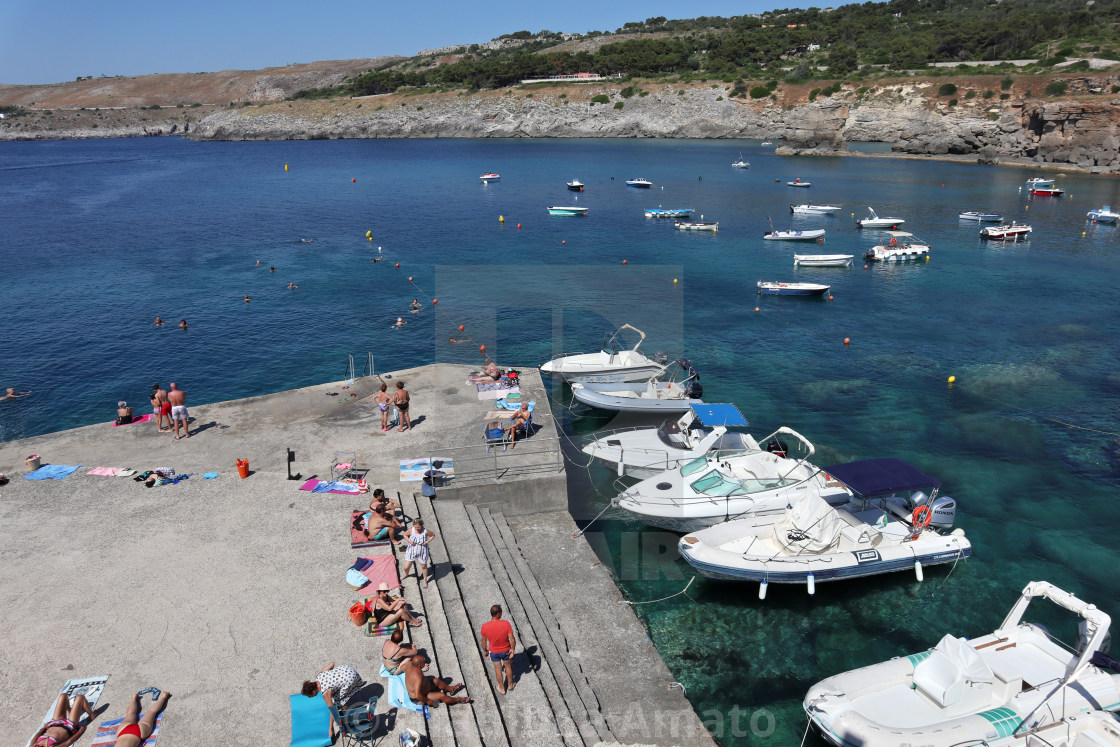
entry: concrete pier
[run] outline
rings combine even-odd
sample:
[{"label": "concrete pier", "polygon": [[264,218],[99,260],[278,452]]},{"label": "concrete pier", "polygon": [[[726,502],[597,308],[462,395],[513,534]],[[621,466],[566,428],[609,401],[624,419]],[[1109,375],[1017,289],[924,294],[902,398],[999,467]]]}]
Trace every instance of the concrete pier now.
[{"label": "concrete pier", "polygon": [[[599,743],[713,744],[683,695],[666,687],[672,677],[654,649],[634,645],[645,633],[584,542],[572,540],[562,457],[545,391],[535,368],[523,369],[522,396],[535,402],[533,435],[504,452],[484,445],[481,430],[494,402],[479,399],[464,366],[435,365],[383,375],[391,390],[402,379],[412,396],[413,431],[383,433],[373,394],[381,381],[375,377],[196,407],[187,388],[193,437],[177,441],[150,422],[112,428],[109,422],[0,445],[0,471],[11,479],[0,491],[0,694],[7,706],[0,714],[3,743],[21,744],[34,733],[63,683],[73,677],[110,673],[99,720],[123,716],[130,694],[151,685],[174,693],[159,736],[162,745],[285,745],[289,738],[288,697],[330,661],[354,665],[368,683],[353,702],[381,694],[382,732],[409,726],[439,745],[591,745]],[[371,487],[381,487],[438,535],[432,547],[434,583],[423,589],[414,578],[404,579],[403,593],[426,623],[408,632],[432,661],[431,673],[465,683],[473,704],[434,708],[429,722],[413,712],[390,713],[378,672],[382,639],[365,637],[345,614],[359,595],[344,583],[345,570],[357,556],[397,552],[392,548],[350,548],[349,511],[367,506],[369,497],[299,491],[307,478],[329,479],[336,452],[353,452]],[[518,637],[515,690],[504,696],[493,690],[493,671],[479,649],[478,630],[493,603],[502,603]],[[421,482],[400,482],[400,459],[453,459],[456,477],[432,499],[420,494]],[[129,478],[86,475],[94,467],[172,468],[191,477],[177,484],[149,488]],[[45,464],[83,465],[65,480],[27,481],[24,458],[37,453]],[[241,480],[233,465],[248,458],[251,475]],[[296,452],[291,468],[302,479],[288,481],[287,448]]]}]

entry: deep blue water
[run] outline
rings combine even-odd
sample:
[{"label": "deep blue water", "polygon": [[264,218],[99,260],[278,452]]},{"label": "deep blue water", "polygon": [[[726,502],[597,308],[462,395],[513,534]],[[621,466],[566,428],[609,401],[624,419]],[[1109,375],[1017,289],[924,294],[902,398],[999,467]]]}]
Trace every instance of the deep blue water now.
[{"label": "deep blue water", "polygon": [[[0,403],[0,441],[111,419],[117,399],[144,406],[151,383],[177,381],[198,404],[345,378],[347,356],[373,353],[380,371],[439,361],[478,362],[480,343],[501,363],[537,364],[556,352],[593,348],[606,330],[628,321],[649,333],[647,348],[689,355],[701,370],[707,400],[737,402],[759,437],[788,424],[818,445],[817,463],[897,455],[936,475],[960,502],[958,521],[973,541],[975,557],[955,568],[928,569],[923,585],[906,575],[820,586],[811,600],[802,589],[774,588],[762,603],[755,587],[694,583],[688,597],[634,607],[698,711],[724,713],[724,743],[797,743],[804,727],[799,701],[810,684],[840,670],[929,647],[946,632],[972,636],[995,628],[1026,580],[1046,578],[1116,613],[1120,596],[1114,577],[1120,459],[1120,366],[1114,345],[1120,331],[1120,228],[1085,223],[1088,208],[1120,203],[1120,181],[1074,173],[1059,177],[1069,197],[1030,201],[1018,190],[1033,171],[949,163],[853,158],[781,158],[750,144],[686,141],[454,140],[213,143],[154,139],[0,144],[1,318],[5,329],[0,385],[32,390],[31,397]],[[633,526],[610,512],[591,528],[633,601],[656,599],[680,590],[692,575],[679,563],[657,564],[649,556],[675,538]],[[860,253],[874,242],[851,223],[868,207],[907,219],[906,227],[934,246],[928,264],[794,270],[794,251]],[[1034,224],[1030,242],[1009,246],[980,243],[977,226],[955,218],[963,210],[994,210]],[[681,233],[641,212],[657,205],[693,208],[721,226],[716,235]],[[834,301],[759,297],[757,279],[829,281]],[[593,467],[573,513],[588,520],[606,505],[614,488],[609,473]],[[824,246],[762,241],[769,216],[777,227],[827,227]],[[578,438],[613,423],[578,407],[565,420]],[[731,734],[732,706],[756,717],[766,739]],[[793,201],[844,205],[838,217],[792,217]],[[544,208],[574,201],[591,209],[588,218],[550,218]],[[623,186],[634,175],[656,183],[650,192]],[[476,177],[488,169],[502,173],[502,182],[482,186]],[[729,168],[740,152],[753,164],[748,172]],[[795,176],[814,184],[808,191],[785,187]],[[573,177],[587,184],[578,196],[563,187]],[[462,323],[471,342],[451,345]],[[411,324],[397,331],[390,324],[402,314]],[[408,315],[414,297],[424,310]]]}]

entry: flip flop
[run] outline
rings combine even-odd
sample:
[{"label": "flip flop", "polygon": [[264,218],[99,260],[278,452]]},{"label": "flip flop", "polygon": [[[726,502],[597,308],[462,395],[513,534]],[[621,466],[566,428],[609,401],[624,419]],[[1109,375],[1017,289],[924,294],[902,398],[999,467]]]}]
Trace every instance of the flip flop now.
[{"label": "flip flop", "polygon": [[423,623],[419,621],[414,621],[416,622],[411,622],[409,623],[410,627],[422,627]]},{"label": "flip flop", "polygon": [[460,683],[455,686],[451,690],[450,694],[454,694],[459,692],[465,688],[465,684]]},{"label": "flip flop", "polygon": [[153,701],[158,700],[161,694],[161,690],[154,687],[150,687],[143,690],[137,692],[137,696],[142,696],[151,692]]},{"label": "flip flop", "polygon": [[136,471],[130,468],[127,468],[119,472],[117,476],[122,477],[129,477],[134,476],[138,473]]}]

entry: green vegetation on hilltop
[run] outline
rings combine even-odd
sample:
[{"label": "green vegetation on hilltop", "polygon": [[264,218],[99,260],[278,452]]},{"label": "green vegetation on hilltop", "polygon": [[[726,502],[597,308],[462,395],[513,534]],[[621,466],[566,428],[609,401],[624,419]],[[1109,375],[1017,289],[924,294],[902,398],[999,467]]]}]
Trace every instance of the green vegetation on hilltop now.
[{"label": "green vegetation on hilltop", "polygon": [[[546,30],[536,35],[524,30],[500,37],[495,45],[461,47],[457,61],[437,65],[434,57],[419,58],[364,73],[335,87],[298,92],[293,98],[372,95],[426,87],[438,89],[493,89],[517,84],[522,79],[590,71],[605,75],[655,76],[674,75],[682,79],[715,78],[731,82],[737,78],[759,79],[780,74],[790,81],[920,69],[931,63],[1042,57],[1039,66],[1045,68],[1072,56],[1095,54],[1099,56],[1120,55],[1120,0],[1097,0],[1093,5],[1055,6],[1042,0],[894,0],[821,8],[775,10],[756,16],[714,17],[674,20],[658,17],[627,24],[615,32],[626,36],[590,51],[561,51],[555,48],[563,36]],[[593,31],[579,39],[611,35]]]}]

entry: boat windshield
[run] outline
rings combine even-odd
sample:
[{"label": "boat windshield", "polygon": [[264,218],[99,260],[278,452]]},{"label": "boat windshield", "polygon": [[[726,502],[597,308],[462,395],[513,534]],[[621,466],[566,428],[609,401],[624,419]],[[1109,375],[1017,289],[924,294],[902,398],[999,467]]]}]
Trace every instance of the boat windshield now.
[{"label": "boat windshield", "polygon": [[717,470],[712,470],[691,484],[692,489],[701,494],[713,496],[733,496],[744,495],[787,486],[797,483],[798,479],[777,477],[766,479],[751,479],[739,480],[729,479]]}]

